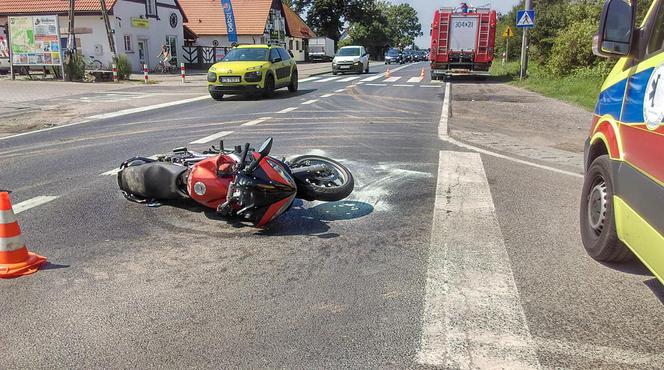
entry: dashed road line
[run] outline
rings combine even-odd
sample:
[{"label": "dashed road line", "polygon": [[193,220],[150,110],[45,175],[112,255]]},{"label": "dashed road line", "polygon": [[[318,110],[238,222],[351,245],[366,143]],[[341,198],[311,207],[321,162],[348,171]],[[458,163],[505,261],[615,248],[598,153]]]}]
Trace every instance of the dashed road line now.
[{"label": "dashed road line", "polygon": [[367,83],[366,86],[371,86],[384,87],[388,86],[387,84],[375,83]]},{"label": "dashed road line", "polygon": [[395,84],[392,86],[397,87],[414,87],[414,85],[408,84]]},{"label": "dashed road line", "polygon": [[382,78],[386,75],[384,73],[380,73],[374,76],[369,77],[362,80],[360,81],[363,82],[371,82]]},{"label": "dashed road line", "polygon": [[315,82],[320,83],[333,81],[342,78],[340,77],[331,77],[327,78],[315,81]]},{"label": "dashed road line", "polygon": [[17,214],[47,203],[51,202],[59,198],[58,196],[38,196],[36,197],[17,204],[13,205],[13,210],[15,214]]},{"label": "dashed road line", "polygon": [[273,118],[271,117],[263,117],[245,123],[240,126],[254,126],[258,124],[262,123],[271,119]]},{"label": "dashed road line", "polygon": [[360,76],[350,76],[352,77],[348,77],[340,80],[337,82],[349,82],[360,78]]},{"label": "dashed road line", "polygon": [[229,135],[233,133],[233,131],[223,131],[205,137],[194,141],[190,142],[190,144],[205,144]]},{"label": "dashed road line", "polygon": [[306,82],[313,81],[320,79],[320,77],[308,77],[310,78],[306,78],[298,80],[299,84],[300,83]]},{"label": "dashed road line", "polygon": [[397,76],[393,76],[395,77],[391,77],[384,80],[383,82],[388,83],[396,82],[397,81],[401,79],[401,77]]},{"label": "dashed road line", "polygon": [[407,82],[410,83],[418,83],[422,82],[423,78],[419,76],[418,77],[414,77],[409,79]]},{"label": "dashed road line", "polygon": [[300,104],[303,105],[310,105],[315,103],[319,101],[318,99],[314,99],[312,100],[306,101]]},{"label": "dashed road line", "polygon": [[320,97],[322,98],[326,98],[336,95],[333,93],[327,93],[329,94],[325,94]]},{"label": "dashed road line", "polygon": [[422,331],[417,359],[420,364],[445,368],[468,369],[488,367],[498,368],[540,369],[535,344],[529,330],[525,314],[521,304],[510,261],[496,214],[489,185],[479,153],[440,151],[438,176],[431,235],[422,324]]},{"label": "dashed road line", "polygon": [[288,113],[294,111],[298,109],[298,107],[292,107],[284,109],[283,110],[276,113],[277,114],[283,114]]},{"label": "dashed road line", "polygon": [[345,87],[344,89],[339,89],[334,92],[336,93],[342,93],[346,91]]},{"label": "dashed road line", "polygon": [[440,88],[443,86],[439,85],[420,85],[421,88]]}]

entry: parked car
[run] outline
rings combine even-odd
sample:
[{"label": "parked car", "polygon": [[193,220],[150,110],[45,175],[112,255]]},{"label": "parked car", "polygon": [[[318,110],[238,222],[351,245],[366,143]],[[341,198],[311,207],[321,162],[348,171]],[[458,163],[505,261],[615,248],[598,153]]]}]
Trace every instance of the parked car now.
[{"label": "parked car", "polygon": [[595,55],[611,58],[620,58],[602,86],[594,114],[591,132],[585,144],[585,176],[580,203],[580,228],[583,244],[588,254],[594,259],[605,262],[617,262],[629,260],[636,256],[663,284],[664,282],[664,200],[664,89],[660,84],[664,83],[664,1],[653,2],[647,16],[640,27],[635,25],[636,3],[619,0],[606,0],[600,21],[599,32],[592,42]]},{"label": "parked car", "polygon": [[309,39],[309,57],[312,62],[328,62],[332,61],[335,55],[334,51],[335,47],[334,40],[324,37],[317,38]]},{"label": "parked car", "polygon": [[401,51],[397,49],[392,48],[387,51],[385,55],[385,64],[390,64],[395,63],[404,64],[403,57]]},{"label": "parked car", "polygon": [[370,68],[369,65],[369,56],[366,50],[363,46],[347,46],[339,49],[332,63],[332,71],[333,75],[337,75],[339,73],[352,72],[361,74],[362,73],[369,73]]},{"label": "parked car", "polygon": [[216,100],[222,100],[225,94],[261,94],[268,97],[277,89],[286,87],[292,92],[296,92],[298,88],[298,72],[296,62],[284,48],[278,46],[264,45],[241,45],[229,51],[221,62],[215,64],[209,69],[207,77],[208,85],[208,90],[212,98]]}]

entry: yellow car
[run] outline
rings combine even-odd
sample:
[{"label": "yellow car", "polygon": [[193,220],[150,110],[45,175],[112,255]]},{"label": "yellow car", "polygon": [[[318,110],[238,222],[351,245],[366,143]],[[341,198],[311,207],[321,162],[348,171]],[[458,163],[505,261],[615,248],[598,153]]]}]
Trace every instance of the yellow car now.
[{"label": "yellow car", "polygon": [[279,46],[265,45],[243,45],[234,48],[227,54],[221,62],[215,64],[210,68],[207,76],[208,90],[212,98],[216,100],[222,100],[225,94],[243,94],[256,95],[261,94],[268,98],[276,89],[287,87],[292,92],[298,91],[298,73],[295,61],[285,49]]}]

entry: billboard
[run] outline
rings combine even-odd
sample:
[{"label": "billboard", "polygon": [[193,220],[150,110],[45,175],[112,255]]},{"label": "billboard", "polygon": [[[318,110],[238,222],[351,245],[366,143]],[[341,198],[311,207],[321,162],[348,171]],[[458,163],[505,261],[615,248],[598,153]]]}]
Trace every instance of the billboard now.
[{"label": "billboard", "polygon": [[62,59],[58,19],[57,15],[48,15],[46,16],[23,16],[9,17],[9,45],[12,55],[12,64],[16,66],[62,66]]}]

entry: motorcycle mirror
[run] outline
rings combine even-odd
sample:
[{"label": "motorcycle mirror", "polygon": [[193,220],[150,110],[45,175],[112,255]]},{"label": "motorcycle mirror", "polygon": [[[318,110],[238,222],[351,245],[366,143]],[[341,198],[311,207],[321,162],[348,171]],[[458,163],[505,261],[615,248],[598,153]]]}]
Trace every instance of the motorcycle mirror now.
[{"label": "motorcycle mirror", "polygon": [[268,137],[261,146],[258,151],[262,158],[268,156],[271,150],[273,139],[272,137]]}]

